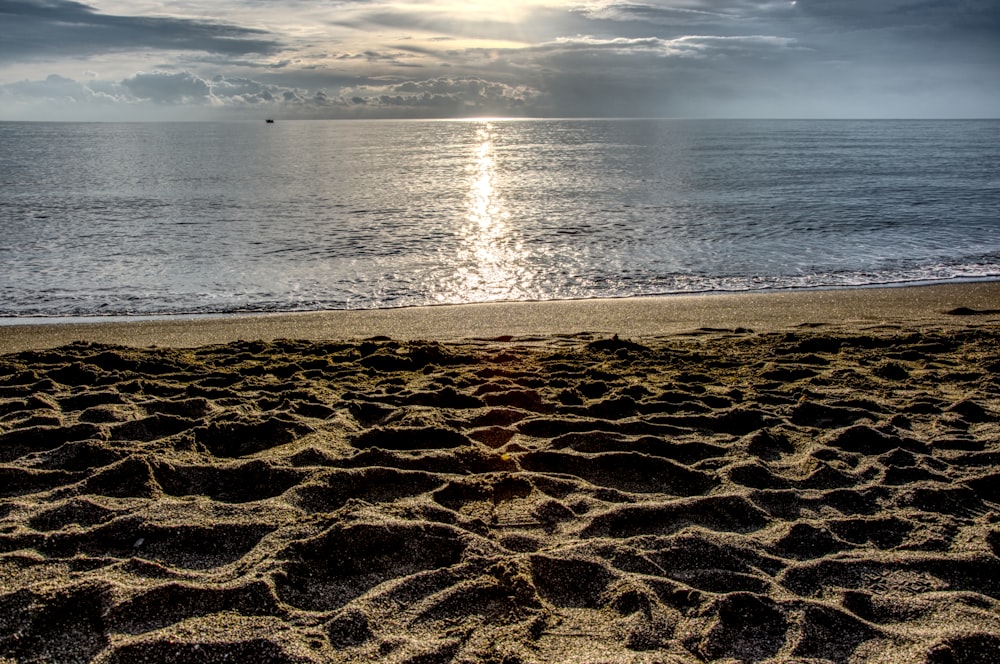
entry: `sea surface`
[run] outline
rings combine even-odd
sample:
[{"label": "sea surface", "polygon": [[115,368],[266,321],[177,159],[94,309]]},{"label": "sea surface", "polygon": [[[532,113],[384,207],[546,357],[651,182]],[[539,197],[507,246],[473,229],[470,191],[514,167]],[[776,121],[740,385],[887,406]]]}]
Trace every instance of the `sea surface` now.
[{"label": "sea surface", "polygon": [[0,123],[0,317],[139,315],[352,309],[507,300],[536,300],[699,292],[858,286],[999,278],[1000,274],[1000,121],[471,120],[467,121],[280,121],[273,123],[100,124]]}]

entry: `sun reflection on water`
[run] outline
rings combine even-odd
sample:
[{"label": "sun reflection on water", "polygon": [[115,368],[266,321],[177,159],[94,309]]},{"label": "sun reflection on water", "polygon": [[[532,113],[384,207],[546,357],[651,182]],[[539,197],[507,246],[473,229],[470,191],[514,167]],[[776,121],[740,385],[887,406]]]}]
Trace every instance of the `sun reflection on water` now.
[{"label": "sun reflection on water", "polygon": [[527,253],[512,224],[513,219],[504,199],[502,188],[502,179],[495,148],[497,126],[490,122],[484,122],[477,126],[473,152],[465,170],[468,175],[467,211],[460,235],[461,245],[457,255],[456,286],[467,301],[497,300],[530,297],[530,273],[526,265]]}]

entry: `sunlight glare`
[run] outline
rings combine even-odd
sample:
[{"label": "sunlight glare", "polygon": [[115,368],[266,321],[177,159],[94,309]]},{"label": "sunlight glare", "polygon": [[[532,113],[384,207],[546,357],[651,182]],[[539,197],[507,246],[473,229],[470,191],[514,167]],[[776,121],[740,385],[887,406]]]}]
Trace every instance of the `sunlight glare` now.
[{"label": "sunlight glare", "polygon": [[507,209],[499,186],[494,141],[495,124],[485,120],[477,125],[474,145],[470,161],[465,168],[470,177],[467,198],[467,225],[462,234],[464,245],[460,251],[460,267],[457,271],[458,285],[471,301],[513,299],[523,295],[530,279],[525,268],[525,250],[509,226],[511,215]]}]

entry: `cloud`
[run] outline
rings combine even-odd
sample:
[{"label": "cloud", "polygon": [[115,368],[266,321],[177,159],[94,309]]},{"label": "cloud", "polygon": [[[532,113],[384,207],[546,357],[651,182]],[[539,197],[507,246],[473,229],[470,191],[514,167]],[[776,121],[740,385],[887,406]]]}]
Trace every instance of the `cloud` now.
[{"label": "cloud", "polygon": [[797,41],[793,38],[763,35],[727,36],[691,35],[672,39],[665,39],[654,37],[605,39],[589,36],[562,38],[535,48],[533,52],[587,55],[602,53],[618,55],[652,54],[664,57],[689,58],[702,58],[732,56],[742,57],[774,52],[794,47]]},{"label": "cloud", "polygon": [[280,113],[287,117],[420,117],[521,114],[539,101],[541,93],[527,86],[512,86],[482,79],[442,78],[386,83],[363,83],[331,93],[324,89],[308,90],[266,83],[249,78],[216,76],[208,80],[189,72],[141,72],[118,82],[89,81],[85,83],[54,75],[40,81],[23,81],[0,86],[0,97],[29,99],[44,106],[70,102],[75,105],[113,104],[149,109],[179,107],[210,109],[217,113],[265,110],[270,113]]},{"label": "cloud", "polygon": [[881,0],[874,2],[867,0],[796,0],[795,9],[805,15],[833,21],[859,29],[890,27],[908,27],[921,26],[934,27],[942,31],[955,29],[979,31],[986,30],[997,30],[1000,26],[1000,6],[992,0]]},{"label": "cloud", "polygon": [[442,77],[428,80],[410,81],[386,85],[365,85],[343,90],[342,94],[354,104],[362,103],[370,107],[383,108],[406,108],[415,111],[433,110],[451,115],[485,114],[518,115],[537,104],[542,96],[538,90],[524,85],[516,86],[480,79],[446,78]]},{"label": "cloud", "polygon": [[312,106],[335,106],[344,104],[320,89],[314,92],[261,82],[250,78],[216,76],[210,79],[203,78],[190,72],[155,72],[139,73],[120,82],[120,86],[128,95],[127,101],[131,103],[145,103],[157,106],[172,106],[177,105],[214,107],[220,111],[245,109],[249,107],[268,107],[274,109],[285,106],[287,111]]},{"label": "cloud", "polygon": [[795,11],[797,28],[830,55],[837,53],[845,59],[881,64],[889,62],[902,65],[947,62],[977,64],[987,62],[1000,63],[1000,4],[992,0],[881,0],[877,2],[863,2],[859,0],[796,0]]},{"label": "cloud", "polygon": [[82,83],[62,76],[53,74],[42,80],[30,81],[26,80],[0,86],[0,93],[11,99],[19,98],[42,101],[53,104],[59,103],[82,104],[112,104],[125,101],[126,95],[119,84],[112,84],[97,82]]},{"label": "cloud", "polygon": [[136,99],[143,101],[151,101],[158,104],[199,104],[210,103],[213,97],[211,85],[204,80],[187,72],[173,73],[154,72],[138,74],[121,82],[122,84]]},{"label": "cloud", "polygon": [[[724,37],[694,36],[666,39],[654,37],[632,38],[602,38],[591,36],[578,36],[559,39],[525,49],[482,53],[483,68],[508,81],[521,80],[544,92],[548,106],[545,111],[556,115],[619,116],[692,114],[704,98],[719,94],[753,93],[761,84],[758,72],[764,70],[766,79],[772,77],[795,59],[798,47],[793,39],[768,36]],[[683,96],[686,100],[682,107],[674,103]]]},{"label": "cloud", "polygon": [[619,21],[639,21],[661,25],[665,24],[702,25],[709,23],[714,24],[751,17],[768,7],[788,7],[788,2],[749,2],[737,0],[731,0],[727,2],[699,2],[694,0],[687,2],[653,2],[645,3],[628,1],[606,0],[583,5],[575,10],[593,19],[609,19]]},{"label": "cloud", "polygon": [[[1000,5],[994,0],[539,0],[492,3],[470,0],[458,6],[439,0],[374,0],[270,3],[257,0],[219,0],[211,5],[186,4],[188,11],[213,12],[201,18],[119,14],[73,0],[0,0],[0,117],[63,117],[82,108],[116,108],[141,111],[140,118],[183,117],[265,112],[294,117],[410,117],[480,115],[790,115],[857,116],[941,114],[990,116],[1000,114]],[[109,7],[128,7],[124,0],[101,0]]]},{"label": "cloud", "polygon": [[0,0],[0,20],[3,26],[3,37],[0,41],[0,57],[8,61],[63,57],[85,57],[103,53],[140,50],[198,51],[231,55],[272,54],[280,50],[281,44],[265,31],[237,26],[231,23],[167,17],[121,16],[100,13],[91,6],[69,0]]}]

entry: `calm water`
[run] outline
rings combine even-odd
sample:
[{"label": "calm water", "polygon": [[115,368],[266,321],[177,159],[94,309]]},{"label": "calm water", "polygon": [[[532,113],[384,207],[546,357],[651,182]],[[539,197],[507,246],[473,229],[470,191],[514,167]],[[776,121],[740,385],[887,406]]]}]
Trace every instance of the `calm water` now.
[{"label": "calm water", "polygon": [[860,285],[1000,276],[1000,121],[550,121],[372,122],[316,121],[239,124],[88,124],[0,123],[0,316],[142,314],[363,308],[502,300],[577,298],[702,291]]}]

